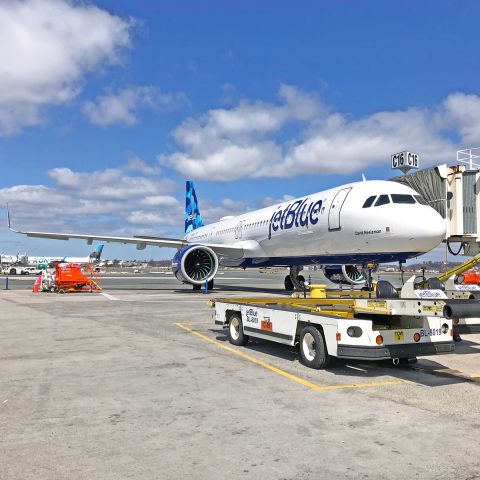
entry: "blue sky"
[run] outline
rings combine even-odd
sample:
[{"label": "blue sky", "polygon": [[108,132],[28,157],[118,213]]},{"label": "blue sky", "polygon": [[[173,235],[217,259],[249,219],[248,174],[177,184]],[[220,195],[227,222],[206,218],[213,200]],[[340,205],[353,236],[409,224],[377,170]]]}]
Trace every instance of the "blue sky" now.
[{"label": "blue sky", "polygon": [[[182,236],[184,179],[195,178],[202,213],[209,221],[263,206],[287,195],[298,196],[362,178],[390,178],[389,154],[406,148],[418,153],[424,166],[454,161],[456,149],[480,145],[480,100],[478,96],[478,2],[406,1],[264,2],[100,1],[93,3],[53,0],[0,1],[0,123],[0,202],[9,201],[18,228],[131,235],[141,233]],[[0,252],[26,251],[33,255],[83,255],[90,248],[81,242],[53,242],[15,236],[1,226]],[[104,252],[108,258],[168,258],[173,252],[150,248],[140,253],[129,247],[109,245]]]}]

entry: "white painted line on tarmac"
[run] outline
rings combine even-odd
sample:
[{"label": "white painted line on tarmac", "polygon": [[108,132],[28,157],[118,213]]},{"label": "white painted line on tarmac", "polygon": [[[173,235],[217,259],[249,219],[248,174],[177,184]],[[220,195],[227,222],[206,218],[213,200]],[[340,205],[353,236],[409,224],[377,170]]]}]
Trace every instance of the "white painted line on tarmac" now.
[{"label": "white painted line on tarmac", "polygon": [[119,301],[120,299],[110,294],[103,292],[101,292],[101,295],[109,299],[110,300],[115,301]]}]

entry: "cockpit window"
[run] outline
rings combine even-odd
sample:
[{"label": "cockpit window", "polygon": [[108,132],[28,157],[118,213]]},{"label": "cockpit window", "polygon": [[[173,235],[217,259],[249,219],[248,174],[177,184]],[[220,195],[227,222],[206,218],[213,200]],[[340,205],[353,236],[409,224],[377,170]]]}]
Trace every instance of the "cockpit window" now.
[{"label": "cockpit window", "polygon": [[428,204],[425,199],[421,196],[419,195],[415,195],[415,198],[419,204],[425,205],[429,205]]},{"label": "cockpit window", "polygon": [[364,203],[362,208],[367,208],[371,207],[371,206],[376,198],[376,196],[370,196]]},{"label": "cockpit window", "polygon": [[415,200],[412,195],[404,194],[391,194],[392,201],[393,203],[402,204],[416,204]]},{"label": "cockpit window", "polygon": [[375,207],[384,205],[390,203],[390,200],[388,195],[384,194],[379,196],[378,199],[375,204]]}]

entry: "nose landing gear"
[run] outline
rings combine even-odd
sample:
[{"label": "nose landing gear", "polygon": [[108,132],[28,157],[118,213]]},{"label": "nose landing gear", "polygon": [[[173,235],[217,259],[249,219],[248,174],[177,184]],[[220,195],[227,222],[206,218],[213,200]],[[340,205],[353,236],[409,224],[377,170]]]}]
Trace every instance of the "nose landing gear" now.
[{"label": "nose landing gear", "polygon": [[371,297],[371,293],[374,289],[373,279],[372,274],[373,273],[378,270],[378,265],[373,263],[368,263],[363,265],[363,271],[366,272],[365,277],[365,281],[366,285],[361,289],[369,292],[369,297]]}]

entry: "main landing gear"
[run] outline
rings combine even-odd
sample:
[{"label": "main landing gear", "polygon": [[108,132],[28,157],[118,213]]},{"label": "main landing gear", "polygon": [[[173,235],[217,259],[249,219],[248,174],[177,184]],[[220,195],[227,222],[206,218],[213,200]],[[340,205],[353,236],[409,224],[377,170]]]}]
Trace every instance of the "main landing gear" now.
[{"label": "main landing gear", "polygon": [[285,277],[284,284],[286,290],[289,291],[295,290],[302,291],[305,289],[305,278],[303,275],[299,275],[299,271],[303,270],[303,266],[290,266],[290,274]]}]

